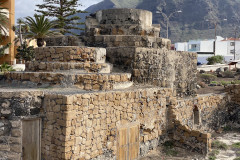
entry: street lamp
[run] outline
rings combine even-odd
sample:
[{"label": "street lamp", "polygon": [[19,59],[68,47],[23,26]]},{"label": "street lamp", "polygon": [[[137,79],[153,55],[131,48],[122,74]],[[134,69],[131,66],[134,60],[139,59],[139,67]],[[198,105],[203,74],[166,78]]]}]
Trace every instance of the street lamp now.
[{"label": "street lamp", "polygon": [[167,22],[167,40],[169,36],[168,37],[169,33],[168,35],[169,20],[175,13],[182,13],[182,11],[180,10],[172,12],[169,16],[168,16],[164,13],[161,11],[156,11],[156,13],[161,13]]},{"label": "street lamp", "polygon": [[[207,22],[210,22],[214,24],[215,28],[215,36],[214,40],[215,38],[214,45],[214,57],[216,54],[216,41],[217,33],[217,29],[218,21],[214,19],[206,19]],[[223,19],[223,21],[227,21],[227,19]]]}]

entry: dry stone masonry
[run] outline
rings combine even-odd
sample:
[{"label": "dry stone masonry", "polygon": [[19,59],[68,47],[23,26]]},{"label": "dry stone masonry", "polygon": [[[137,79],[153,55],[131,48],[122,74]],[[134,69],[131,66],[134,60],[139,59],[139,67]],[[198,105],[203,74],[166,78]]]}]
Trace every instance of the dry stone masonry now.
[{"label": "dry stone masonry", "polygon": [[145,155],[169,139],[177,146],[205,154],[211,149],[211,136],[210,131],[218,128],[233,120],[239,124],[240,87],[236,86],[227,88],[227,93],[220,95],[195,95],[197,69],[196,64],[197,58],[195,53],[169,51],[171,41],[160,37],[160,25],[152,25],[152,13],[148,11],[132,9],[112,9],[99,11],[86,19],[86,23],[85,43],[91,47],[84,46],[74,37],[60,37],[47,39],[47,47],[35,48],[36,56],[35,61],[27,62],[25,72],[7,72],[0,84],[0,159],[9,160],[41,160],[86,160],[90,159],[97,160],[133,160]]}]

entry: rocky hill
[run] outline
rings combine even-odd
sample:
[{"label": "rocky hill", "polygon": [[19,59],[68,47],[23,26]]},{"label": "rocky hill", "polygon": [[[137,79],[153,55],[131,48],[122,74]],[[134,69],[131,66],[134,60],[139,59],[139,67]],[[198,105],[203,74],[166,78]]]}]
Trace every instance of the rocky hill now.
[{"label": "rocky hill", "polygon": [[[240,0],[105,0],[97,4],[93,5],[86,9],[89,13],[93,13],[97,11],[102,9],[117,8],[132,8],[143,9],[148,10],[153,12],[153,23],[160,23],[162,28],[161,33],[162,37],[166,37],[166,22],[162,14],[156,11],[161,11],[167,15],[169,15],[173,12],[179,10],[183,12],[176,14],[170,18],[169,37],[173,42],[182,41],[187,41],[190,39],[205,39],[214,38],[215,30],[214,32],[215,27],[214,22],[218,22],[217,29],[217,35],[225,37],[234,37],[234,26],[240,26]],[[225,18],[228,21],[224,21]],[[238,34],[240,34],[240,28]],[[81,15],[82,17],[86,15]]]}]

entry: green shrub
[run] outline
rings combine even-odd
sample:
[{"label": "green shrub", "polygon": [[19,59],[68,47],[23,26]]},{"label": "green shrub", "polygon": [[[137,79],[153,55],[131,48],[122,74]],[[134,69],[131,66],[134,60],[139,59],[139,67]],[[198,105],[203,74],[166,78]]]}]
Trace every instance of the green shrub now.
[{"label": "green shrub", "polygon": [[17,49],[17,52],[16,59],[28,61],[32,61],[35,57],[35,52],[33,46],[27,46],[27,45],[26,41],[21,47],[20,45]]},{"label": "green shrub", "polygon": [[221,81],[220,84],[224,86],[232,83],[230,82],[232,81]]},{"label": "green shrub", "polygon": [[240,80],[235,80],[230,83],[232,84],[240,84]]},{"label": "green shrub", "polygon": [[204,82],[209,84],[210,82],[216,80],[217,77],[211,74],[201,74],[200,76],[201,78]]},{"label": "green shrub", "polygon": [[234,78],[234,73],[230,71],[226,71],[224,72],[223,73],[223,77],[226,78]]},{"label": "green shrub", "polygon": [[0,65],[0,71],[3,72],[16,71],[11,67],[13,66],[6,64],[8,63],[2,63],[4,64]]},{"label": "green shrub", "polygon": [[223,150],[227,150],[228,148],[227,144],[220,141],[213,141],[212,143],[212,147],[218,149]]},{"label": "green shrub", "polygon": [[224,59],[223,56],[218,55],[216,56],[208,57],[207,59],[208,63],[206,64],[211,65],[218,63],[222,63],[223,59]]},{"label": "green shrub", "polygon": [[211,84],[218,84],[218,82],[216,81],[211,81]]}]

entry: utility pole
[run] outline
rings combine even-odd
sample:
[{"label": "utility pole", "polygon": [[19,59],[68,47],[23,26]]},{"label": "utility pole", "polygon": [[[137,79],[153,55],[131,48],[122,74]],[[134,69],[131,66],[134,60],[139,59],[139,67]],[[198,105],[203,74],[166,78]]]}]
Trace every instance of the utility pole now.
[{"label": "utility pole", "polygon": [[181,10],[175,11],[169,14],[171,15],[167,16],[166,14],[159,10],[160,11],[156,11],[156,13],[161,13],[165,19],[167,23],[166,28],[167,26],[167,40],[169,37],[169,21],[172,16],[176,13],[182,13],[182,11]]},{"label": "utility pole", "polygon": [[[206,21],[209,21],[214,24],[215,28],[215,35],[213,47],[214,56],[216,56],[216,47],[217,33],[217,27],[219,22],[215,19],[206,19]],[[223,19],[222,21],[227,21],[227,19]]]}]

